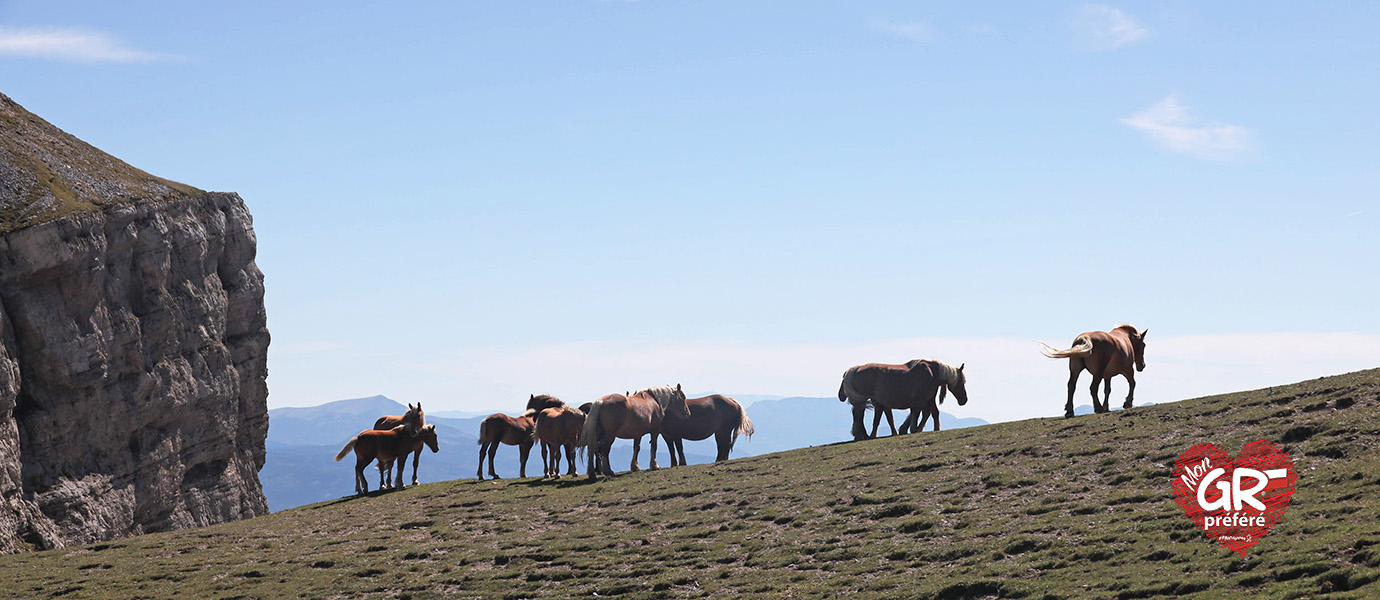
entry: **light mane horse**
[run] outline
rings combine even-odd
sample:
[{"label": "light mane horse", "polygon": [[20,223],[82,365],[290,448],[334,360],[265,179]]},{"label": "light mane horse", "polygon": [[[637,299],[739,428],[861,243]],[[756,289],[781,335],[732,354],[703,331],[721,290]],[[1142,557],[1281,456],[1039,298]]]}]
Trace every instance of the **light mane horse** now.
[{"label": "light mane horse", "polygon": [[[872,363],[852,367],[845,372],[838,394],[839,400],[852,403],[854,421],[852,433],[856,441],[875,436],[881,417],[885,414],[891,423],[890,409],[906,409],[912,411],[903,427],[903,433],[914,427],[919,416],[923,411],[927,422],[930,415],[934,415],[938,431],[938,412],[934,398],[943,390],[953,394],[961,406],[967,403],[966,380],[962,365],[956,369],[940,361],[916,359],[900,365]],[[873,432],[870,436],[864,425],[865,412],[870,407],[875,410]]]},{"label": "light mane horse", "polygon": [[[1095,331],[1082,333],[1075,339],[1072,347],[1064,350],[1059,350],[1044,344],[1043,355],[1052,358],[1069,358],[1070,375],[1067,385],[1067,399],[1064,417],[1069,418],[1074,416],[1073,399],[1078,378],[1085,368],[1094,376],[1090,390],[1095,413],[1109,412],[1109,400],[1112,378],[1117,375],[1125,376],[1130,389],[1122,408],[1131,409],[1136,385],[1134,373],[1145,368],[1144,352],[1146,331],[1139,331],[1132,325],[1122,324],[1108,332]],[[1103,384],[1103,399],[1099,405],[1097,390],[1099,383]]]},{"label": "light mane horse", "polygon": [[616,438],[634,439],[634,450],[630,470],[638,472],[638,456],[643,435],[651,435],[651,452],[650,469],[657,469],[656,455],[657,441],[664,417],[668,413],[686,417],[689,413],[682,388],[678,383],[675,387],[665,386],[646,389],[630,395],[610,394],[594,402],[589,409],[579,437],[578,446],[589,453],[588,476],[594,479],[600,471],[607,476],[613,476],[609,463],[609,451]]},{"label": "light mane horse", "polygon": [[374,425],[373,430],[391,430],[400,425],[405,425],[407,434],[412,437],[416,437],[421,429],[426,426],[425,417],[420,402],[415,405],[407,404],[408,410],[404,415],[388,415],[379,417]]}]

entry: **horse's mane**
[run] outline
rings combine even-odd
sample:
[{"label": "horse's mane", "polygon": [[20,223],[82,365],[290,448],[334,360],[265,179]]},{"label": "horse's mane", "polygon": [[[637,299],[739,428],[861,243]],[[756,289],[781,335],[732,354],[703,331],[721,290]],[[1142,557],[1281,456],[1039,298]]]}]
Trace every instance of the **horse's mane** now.
[{"label": "horse's mane", "polygon": [[645,394],[653,397],[664,410],[676,395],[676,388],[671,386],[659,386],[657,387],[649,388],[638,391],[636,394]]},{"label": "horse's mane", "polygon": [[931,359],[926,361],[938,379],[947,386],[962,383],[963,376],[958,369],[948,364],[938,360]]},{"label": "horse's mane", "polygon": [[1129,330],[1132,334],[1137,336],[1141,335],[1140,331],[1136,327],[1132,325],[1123,323],[1112,329],[1114,330],[1118,330],[1122,329]]}]

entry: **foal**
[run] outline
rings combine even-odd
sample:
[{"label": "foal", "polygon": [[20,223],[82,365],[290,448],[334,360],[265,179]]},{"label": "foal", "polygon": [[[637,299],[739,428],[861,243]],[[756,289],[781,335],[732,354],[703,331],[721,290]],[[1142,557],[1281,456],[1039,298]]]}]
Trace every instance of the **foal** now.
[{"label": "foal", "polygon": [[[357,457],[355,469],[355,487],[357,495],[368,493],[367,478],[363,475],[364,468],[377,459],[380,479],[379,489],[384,489],[391,486],[393,480],[391,468],[397,458],[404,458],[398,463],[397,484],[401,488],[406,454],[415,454],[414,463],[414,485],[416,481],[417,460],[423,443],[434,453],[439,450],[434,425],[423,427],[416,437],[409,436],[402,424],[390,430],[365,430],[347,442],[333,460],[340,462],[352,449]],[[385,484],[385,473],[387,472],[389,483]]]}]

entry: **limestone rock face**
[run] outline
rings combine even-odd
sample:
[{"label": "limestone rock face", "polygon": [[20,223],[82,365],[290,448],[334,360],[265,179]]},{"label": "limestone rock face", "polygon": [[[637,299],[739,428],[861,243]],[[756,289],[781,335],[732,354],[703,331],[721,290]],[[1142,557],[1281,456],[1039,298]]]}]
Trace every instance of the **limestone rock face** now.
[{"label": "limestone rock face", "polygon": [[240,519],[268,513],[257,474],[265,462],[268,333],[263,300],[263,276],[254,262],[256,245],[250,214],[238,194],[206,192],[152,177],[63,133],[0,95],[0,272],[0,553],[50,548]]}]

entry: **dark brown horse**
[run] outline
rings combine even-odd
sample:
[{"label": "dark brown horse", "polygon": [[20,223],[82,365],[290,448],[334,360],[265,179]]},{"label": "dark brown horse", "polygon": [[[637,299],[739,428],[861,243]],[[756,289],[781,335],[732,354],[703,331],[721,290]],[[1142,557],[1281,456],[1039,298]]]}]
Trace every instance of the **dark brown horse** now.
[{"label": "dark brown horse", "polygon": [[487,455],[489,476],[494,479],[498,479],[494,466],[496,452],[500,444],[518,446],[520,453],[520,477],[525,478],[525,465],[528,459],[533,442],[534,419],[526,415],[515,418],[500,413],[496,413],[482,420],[479,437],[480,450],[477,478],[482,480],[485,456]]},{"label": "dark brown horse", "polygon": [[542,457],[544,468],[544,476],[559,478],[561,450],[564,449],[568,465],[568,475],[576,476],[575,457],[579,435],[586,418],[585,413],[575,408],[563,405],[544,409],[538,413],[535,420],[534,437],[541,445]]},{"label": "dark brown horse", "polygon": [[[367,479],[363,473],[365,467],[377,458],[380,477],[379,489],[384,489],[393,486],[392,467],[396,459],[398,465],[396,481],[398,487],[403,487],[403,472],[405,468],[405,457],[409,454],[420,455],[423,443],[434,453],[438,451],[438,444],[434,426],[426,426],[419,430],[416,436],[408,435],[404,426],[400,425],[390,430],[365,430],[347,442],[340,452],[333,459],[340,462],[352,449],[357,457],[355,469],[355,488],[357,494],[368,493]],[[416,471],[418,459],[414,458],[413,485],[417,483]],[[388,480],[385,484],[385,473]]]},{"label": "dark brown horse", "polygon": [[578,443],[579,447],[589,452],[588,476],[593,479],[600,472],[612,477],[608,454],[615,438],[634,439],[634,450],[630,470],[640,471],[637,462],[640,449],[641,436],[651,434],[651,452],[650,469],[657,469],[656,456],[657,439],[665,415],[669,413],[684,417],[688,415],[685,395],[678,383],[674,388],[667,386],[646,389],[631,395],[610,394],[593,403],[582,428]]},{"label": "dark brown horse", "polygon": [[[890,409],[907,409],[911,412],[901,430],[919,430],[915,423],[922,413],[926,420],[919,423],[921,427],[932,415],[935,420],[935,431],[939,429],[938,409],[935,400],[937,394],[942,400],[944,392],[952,393],[961,406],[967,403],[966,378],[963,372],[964,366],[954,368],[940,361],[916,359],[900,365],[872,363],[852,367],[845,372],[838,394],[839,400],[852,403],[854,423],[852,431],[855,441],[875,436],[880,419],[884,413],[890,423]],[[864,425],[865,411],[870,407],[875,409],[873,432],[869,436]]]},{"label": "dark brown horse", "polygon": [[[1069,349],[1059,350],[1044,344],[1044,355],[1051,358],[1068,358],[1070,371],[1067,387],[1067,399],[1064,417],[1069,418],[1074,416],[1073,398],[1076,390],[1077,381],[1084,368],[1094,376],[1090,390],[1095,413],[1109,412],[1109,401],[1112,378],[1117,375],[1125,376],[1130,387],[1123,408],[1131,409],[1136,385],[1134,373],[1145,368],[1144,352],[1146,331],[1138,331],[1134,326],[1122,324],[1108,332],[1095,331],[1080,334]],[[1103,399],[1099,405],[1097,390],[1099,383],[1103,383]]]},{"label": "dark brown horse", "polygon": [[390,430],[399,425],[405,425],[408,435],[415,437],[420,429],[425,426],[425,416],[422,410],[420,402],[414,406],[409,402],[407,412],[403,415],[391,415],[379,417],[374,425],[374,430]]},{"label": "dark brown horse", "polygon": [[720,395],[710,396],[686,400],[689,415],[683,418],[674,414],[666,414],[662,423],[661,434],[666,441],[673,467],[686,464],[683,442],[684,438],[694,441],[704,440],[713,434],[717,444],[716,462],[726,461],[739,433],[751,438],[755,430],[744,409],[732,398]]}]

